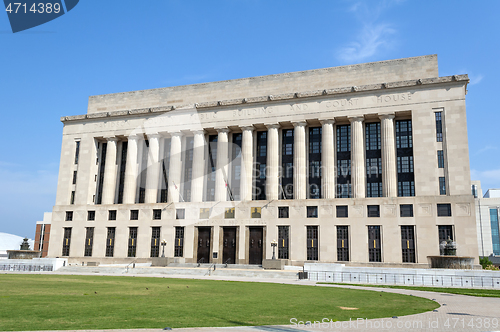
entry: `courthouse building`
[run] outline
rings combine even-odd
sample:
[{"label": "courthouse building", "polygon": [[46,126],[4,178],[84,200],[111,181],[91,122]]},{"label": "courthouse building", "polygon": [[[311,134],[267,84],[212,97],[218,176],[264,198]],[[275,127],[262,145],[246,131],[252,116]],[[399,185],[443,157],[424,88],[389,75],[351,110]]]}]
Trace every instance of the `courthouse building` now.
[{"label": "courthouse building", "polygon": [[56,203],[53,210],[49,251],[49,257],[69,256],[70,262],[147,262],[163,253],[181,263],[218,263],[257,264],[272,257],[271,242],[277,241],[276,256],[294,265],[302,265],[305,261],[338,262],[355,265],[427,266],[427,256],[439,255],[439,243],[449,238],[457,242],[457,255],[478,257],[474,203],[471,189],[465,103],[468,75],[438,76],[437,55],[401,59],[216,82],[95,96],[90,96],[87,114],[62,117],[64,127]]}]

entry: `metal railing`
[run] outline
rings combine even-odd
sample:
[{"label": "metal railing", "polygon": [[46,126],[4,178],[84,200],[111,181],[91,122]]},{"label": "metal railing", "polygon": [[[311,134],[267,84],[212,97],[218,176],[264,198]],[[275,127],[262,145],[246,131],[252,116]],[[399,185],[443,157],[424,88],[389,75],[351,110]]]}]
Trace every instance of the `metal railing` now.
[{"label": "metal railing", "polygon": [[0,262],[0,271],[24,271],[28,272],[43,271],[53,271],[53,265],[44,265],[22,264],[1,264]]},{"label": "metal railing", "polygon": [[212,269],[212,267],[214,272],[216,269],[216,265],[217,264],[213,263],[208,267],[208,270],[206,274],[205,275],[209,274],[207,275],[211,276]]},{"label": "metal railing", "polygon": [[339,283],[380,284],[394,285],[421,286],[452,287],[481,288],[491,288],[500,289],[500,273],[496,276],[468,276],[446,275],[420,274],[392,273],[356,272],[315,271],[307,271],[307,280]]},{"label": "metal railing", "polygon": [[137,261],[137,259],[134,260],[127,265],[125,269],[125,273],[129,273],[128,272],[130,265],[133,265],[132,269],[133,268],[135,268],[135,264]]}]

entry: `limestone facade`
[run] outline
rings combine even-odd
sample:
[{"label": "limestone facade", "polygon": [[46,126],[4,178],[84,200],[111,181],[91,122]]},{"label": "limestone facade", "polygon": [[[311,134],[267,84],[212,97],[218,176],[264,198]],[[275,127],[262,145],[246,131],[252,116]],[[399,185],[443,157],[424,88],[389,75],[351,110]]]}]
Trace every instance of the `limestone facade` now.
[{"label": "limestone facade", "polygon": [[[471,189],[465,106],[468,75],[438,77],[437,55],[411,58],[219,82],[89,97],[88,114],[62,117],[64,126],[57,195],[53,213],[49,252],[50,257],[68,256],[73,261],[147,261],[163,252],[181,262],[198,262],[203,255],[209,262],[257,264],[272,257],[271,241],[278,240],[279,257],[297,266],[307,261],[335,262],[341,260],[353,265],[406,264],[412,266],[427,265],[427,256],[439,254],[439,237],[444,227],[457,243],[459,255],[478,257],[474,203]],[[437,216],[448,208],[450,216]]]}]

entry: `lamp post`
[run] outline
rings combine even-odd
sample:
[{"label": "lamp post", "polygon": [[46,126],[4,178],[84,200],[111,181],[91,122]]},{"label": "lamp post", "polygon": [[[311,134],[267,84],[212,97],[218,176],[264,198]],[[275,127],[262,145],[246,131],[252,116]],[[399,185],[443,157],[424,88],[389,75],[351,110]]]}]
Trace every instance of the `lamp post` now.
[{"label": "lamp post", "polygon": [[273,254],[272,259],[274,260],[276,259],[275,254],[275,249],[277,246],[277,241],[275,240],[274,239],[271,243],[271,245],[273,249]]},{"label": "lamp post", "polygon": [[165,247],[167,243],[167,242],[164,238],[161,243],[162,249],[162,256],[160,257],[165,257],[165,252],[164,254]]}]

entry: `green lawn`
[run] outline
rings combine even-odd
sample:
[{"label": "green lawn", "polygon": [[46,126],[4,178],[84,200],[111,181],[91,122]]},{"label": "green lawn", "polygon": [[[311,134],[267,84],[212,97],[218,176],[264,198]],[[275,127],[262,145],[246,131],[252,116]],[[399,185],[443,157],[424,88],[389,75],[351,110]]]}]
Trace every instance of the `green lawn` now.
[{"label": "green lawn", "polygon": [[[78,276],[6,274],[0,276],[0,330],[113,329],[220,326],[290,324],[290,318],[306,321],[325,319],[342,320],[361,318],[376,318],[409,315],[434,309],[440,306],[435,302],[421,298],[387,293],[311,286],[179,279],[136,277]],[[344,310],[339,307],[359,308],[357,310]]]},{"label": "green lawn", "polygon": [[334,283],[318,282],[318,284],[325,284],[346,285],[355,286],[372,287],[391,288],[402,289],[426,291],[455,294],[472,296],[483,297],[500,297],[500,290],[490,289],[480,289],[458,288],[430,287],[424,286],[406,286],[392,285],[370,284],[356,284],[338,283]]}]

